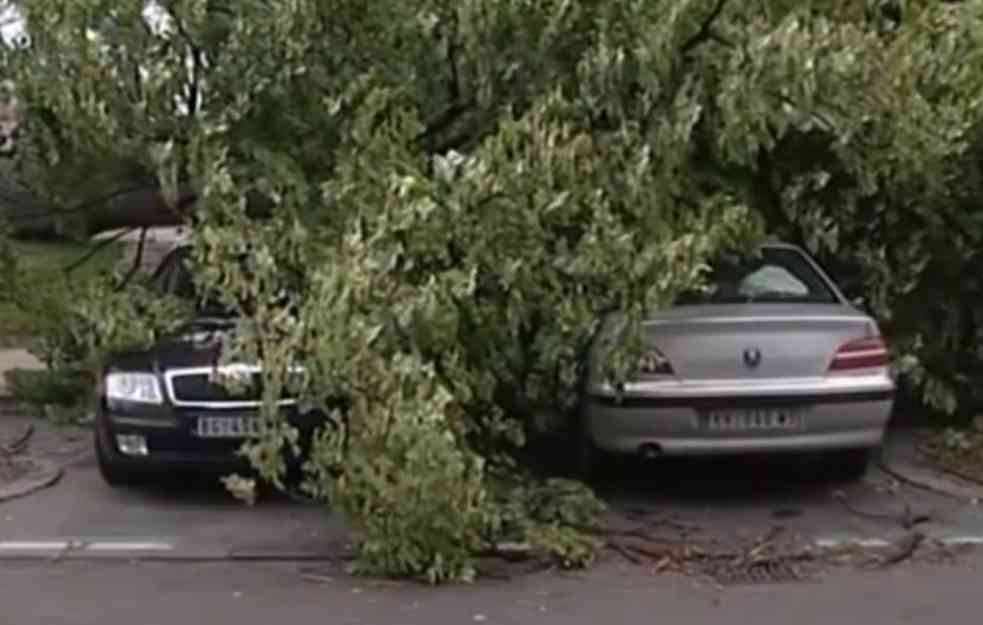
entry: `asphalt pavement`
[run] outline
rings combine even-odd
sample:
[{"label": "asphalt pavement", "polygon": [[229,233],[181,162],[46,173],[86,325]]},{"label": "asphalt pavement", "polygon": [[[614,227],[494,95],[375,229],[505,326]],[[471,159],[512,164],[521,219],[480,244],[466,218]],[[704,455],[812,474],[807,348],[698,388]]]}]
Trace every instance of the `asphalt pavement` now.
[{"label": "asphalt pavement", "polygon": [[820,463],[759,459],[675,461],[623,465],[600,490],[617,518],[632,518],[663,529],[671,539],[689,539],[699,544],[744,544],[777,529],[812,546],[833,548],[856,543],[865,548],[888,548],[915,530],[925,535],[930,552],[959,553],[934,565],[921,557],[872,572],[847,566],[824,569],[814,581],[764,582],[720,588],[702,575],[654,574],[651,565],[635,566],[611,552],[592,570],[573,574],[545,572],[504,581],[482,581],[472,586],[432,589],[410,584],[359,579],[347,574],[343,558],[350,537],[344,520],[324,504],[305,504],[282,497],[266,497],[251,508],[233,500],[214,479],[172,480],[150,487],[114,490],[102,483],[82,432],[73,433],[69,448],[55,432],[39,432],[38,449],[60,451],[66,474],[55,486],[0,505],[0,623],[11,625],[205,623],[267,624],[276,621],[385,624],[434,623],[649,623],[709,623],[748,620],[762,624],[865,623],[977,622],[976,607],[983,550],[956,547],[983,543],[983,511],[971,501],[908,486],[874,468],[862,482],[846,484],[830,481]]},{"label": "asphalt pavement", "polygon": [[347,527],[340,517],[321,504],[301,504],[281,496],[270,496],[249,507],[233,499],[215,478],[171,480],[144,488],[112,489],[103,483],[97,472],[93,455],[87,454],[66,467],[64,478],[54,487],[0,505],[0,559],[68,557],[187,559],[308,559],[338,553],[348,539]]},{"label": "asphalt pavement", "polygon": [[0,599],[4,622],[13,625],[196,625],[212,624],[267,625],[271,623],[329,623],[333,625],[498,624],[584,625],[601,623],[699,625],[742,622],[769,625],[853,624],[882,625],[943,623],[950,625],[979,622],[980,557],[949,566],[908,565],[881,572],[841,571],[821,582],[721,589],[683,576],[653,574],[612,564],[572,577],[543,572],[517,582],[481,583],[466,587],[427,588],[410,584],[374,583],[345,577],[305,579],[295,564],[199,564],[104,562],[21,563],[0,567]]},{"label": "asphalt pavement", "polygon": [[[281,496],[266,497],[250,508],[234,500],[214,478],[169,480],[150,487],[113,489],[100,480],[86,434],[79,432],[73,436],[75,453],[62,456],[66,474],[54,487],[0,504],[0,559],[105,557],[184,560],[257,559],[331,559],[350,540],[345,520],[325,504],[303,504]],[[698,540],[746,541],[780,527],[804,541],[826,546],[850,542],[884,546],[905,536],[915,526],[930,538],[958,543],[983,544],[983,508],[973,502],[907,486],[874,468],[862,482],[842,484],[826,478],[821,464],[790,460],[741,458],[728,460],[695,460],[623,465],[600,490],[615,515],[674,522],[669,527],[685,528],[686,536]],[[38,421],[38,437],[52,453],[59,448],[52,433],[46,443],[44,424]]]}]

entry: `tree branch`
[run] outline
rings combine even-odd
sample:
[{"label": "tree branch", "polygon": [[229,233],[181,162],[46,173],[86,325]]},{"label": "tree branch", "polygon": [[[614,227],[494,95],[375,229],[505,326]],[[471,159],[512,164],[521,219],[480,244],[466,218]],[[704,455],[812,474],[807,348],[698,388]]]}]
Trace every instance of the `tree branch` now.
[{"label": "tree branch", "polygon": [[453,19],[454,28],[454,32],[448,36],[447,43],[447,59],[450,71],[449,90],[451,97],[455,102],[461,100],[461,85],[457,60],[457,46],[456,42],[457,30],[457,21]]},{"label": "tree branch", "polygon": [[454,21],[454,33],[447,36],[447,61],[449,68],[449,76],[447,82],[447,87],[450,98],[451,104],[427,124],[426,128],[417,136],[416,140],[421,143],[425,143],[450,126],[473,107],[474,103],[473,98],[462,98],[462,87],[458,65],[456,37],[457,32],[456,21]]},{"label": "tree branch", "polygon": [[470,100],[464,101],[457,100],[448,107],[429,122],[423,131],[416,137],[416,141],[422,144],[427,142],[439,133],[448,128],[464,114],[472,108],[474,103]]},{"label": "tree branch", "polygon": [[[813,110],[808,112],[809,115],[824,126],[827,131],[835,131],[836,126],[830,118],[821,112]],[[787,96],[780,93],[775,93],[776,97],[784,104],[802,112],[801,109],[797,103]]]},{"label": "tree branch", "polygon": [[193,117],[196,113],[199,107],[200,101],[200,80],[203,67],[203,53],[201,48],[192,38],[185,27],[183,21],[172,12],[170,12],[178,34],[185,42],[190,52],[192,68],[186,101],[189,117]]},{"label": "tree branch", "polygon": [[68,208],[47,210],[40,214],[35,213],[27,214],[16,214],[8,215],[9,220],[23,220],[44,219],[53,216],[71,214],[85,211],[130,193],[149,190],[158,190],[160,186],[155,183],[145,183],[117,189],[109,193]]},{"label": "tree branch", "polygon": [[696,33],[683,43],[681,50],[684,55],[690,52],[698,46],[707,41],[712,40],[721,40],[712,31],[713,26],[725,8],[727,0],[716,0],[716,3],[704,20]]},{"label": "tree branch", "polygon": [[101,251],[118,241],[136,228],[129,228],[123,230],[116,234],[108,238],[101,241],[81,257],[61,270],[67,275],[79,267],[92,258]]},{"label": "tree branch", "polygon": [[132,70],[134,87],[137,103],[142,102],[143,96],[142,77],[140,73],[140,67],[138,63],[134,62],[132,66]]},{"label": "tree branch", "polygon": [[115,290],[119,292],[125,289],[139,270],[142,262],[148,228],[143,226],[141,233],[133,263],[128,272]]},{"label": "tree branch", "polygon": [[[112,192],[74,206],[61,209],[49,209],[38,213],[34,212],[8,213],[6,218],[15,225],[48,219],[52,217],[75,214],[84,212],[123,196],[142,191],[160,191],[159,185],[155,183],[148,183],[118,189]],[[190,191],[180,196],[176,205],[172,207],[164,205],[167,214],[172,214],[179,220],[184,217],[183,211],[197,201],[198,197],[197,193]],[[145,219],[139,220],[146,223],[125,224],[125,219],[123,225],[134,228],[155,225],[170,225],[174,222],[169,220],[165,223],[153,220],[144,212]],[[164,211],[157,211],[163,220]]]}]

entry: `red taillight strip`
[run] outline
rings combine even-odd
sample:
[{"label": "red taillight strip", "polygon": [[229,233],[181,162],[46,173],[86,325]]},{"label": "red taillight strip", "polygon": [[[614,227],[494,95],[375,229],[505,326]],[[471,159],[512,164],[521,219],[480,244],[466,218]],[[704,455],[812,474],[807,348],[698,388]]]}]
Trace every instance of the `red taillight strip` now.
[{"label": "red taillight strip", "polygon": [[851,370],[885,367],[890,364],[890,354],[882,337],[867,337],[857,340],[851,341],[841,347],[834,356],[829,368],[830,371],[839,372]]},{"label": "red taillight strip", "polygon": [[871,349],[852,351],[841,351],[836,355],[835,359],[853,359],[883,356],[887,356],[887,350],[883,348],[878,349]]}]

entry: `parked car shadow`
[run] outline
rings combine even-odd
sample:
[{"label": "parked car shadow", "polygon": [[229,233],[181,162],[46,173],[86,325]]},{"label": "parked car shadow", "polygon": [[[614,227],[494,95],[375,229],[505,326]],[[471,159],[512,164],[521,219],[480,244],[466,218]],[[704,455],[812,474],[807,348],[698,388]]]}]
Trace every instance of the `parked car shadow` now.
[{"label": "parked car shadow", "polygon": [[644,460],[630,458],[612,462],[595,486],[600,495],[616,494],[642,496],[662,500],[699,503],[752,502],[776,501],[828,494],[831,489],[843,487],[817,459],[791,456],[747,456]]},{"label": "parked car shadow", "polygon": [[[712,496],[745,497],[763,492],[810,489],[819,489],[837,482],[836,471],[820,454],[793,453],[768,454],[715,455],[684,457],[661,457],[647,460],[637,456],[605,456],[598,487],[627,487],[686,497]],[[545,435],[532,436],[517,457],[518,461],[536,474],[543,476],[576,477],[574,473],[576,443],[564,431]]]},{"label": "parked car shadow", "polygon": [[[207,507],[223,506],[232,508],[237,507],[246,507],[244,502],[235,498],[221,481],[225,474],[202,472],[186,472],[177,474],[155,475],[131,486],[119,488],[119,492],[161,504],[202,506]],[[283,492],[268,484],[258,483],[256,491],[255,506],[293,506],[318,505],[318,503],[307,498],[294,487],[289,493]]]}]

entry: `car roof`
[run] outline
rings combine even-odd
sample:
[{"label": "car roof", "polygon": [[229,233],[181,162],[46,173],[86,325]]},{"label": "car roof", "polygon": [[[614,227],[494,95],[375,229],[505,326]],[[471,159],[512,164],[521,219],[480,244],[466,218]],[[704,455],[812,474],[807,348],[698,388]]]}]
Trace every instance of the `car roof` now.
[{"label": "car roof", "polygon": [[765,247],[780,248],[802,250],[800,246],[790,242],[775,238],[766,238],[761,242],[760,246]]}]

